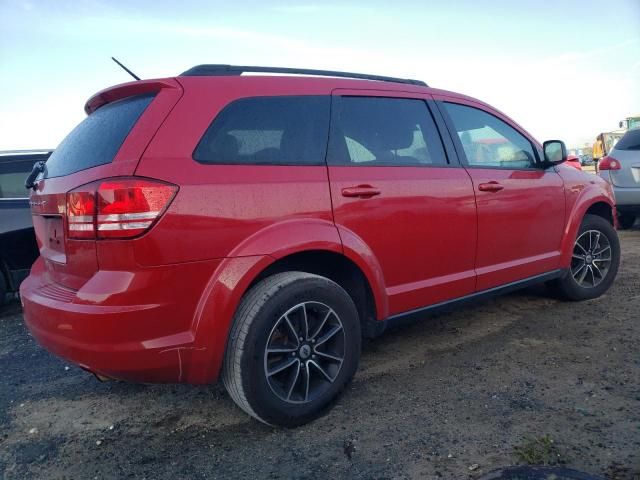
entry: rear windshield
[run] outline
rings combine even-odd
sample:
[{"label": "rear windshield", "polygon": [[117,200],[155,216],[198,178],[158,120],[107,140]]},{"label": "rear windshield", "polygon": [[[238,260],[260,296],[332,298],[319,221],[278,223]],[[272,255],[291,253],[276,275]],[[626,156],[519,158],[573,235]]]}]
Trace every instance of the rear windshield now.
[{"label": "rear windshield", "polygon": [[275,96],[273,97],[257,97],[241,99],[229,104],[214,120],[200,141],[193,155],[194,159],[202,163],[224,164],[285,165],[319,165],[324,164],[328,135],[330,108],[330,98],[326,96]]},{"label": "rear windshield", "polygon": [[154,95],[141,95],[126,98],[103,106],[91,114],[72,130],[57,148],[46,163],[46,178],[55,177],[67,175],[96,166],[111,163],[122,144],[140,116],[153,99]]},{"label": "rear windshield", "polygon": [[633,150],[635,151],[640,150],[640,127],[639,129],[629,130],[616,144],[614,148],[618,150]]}]

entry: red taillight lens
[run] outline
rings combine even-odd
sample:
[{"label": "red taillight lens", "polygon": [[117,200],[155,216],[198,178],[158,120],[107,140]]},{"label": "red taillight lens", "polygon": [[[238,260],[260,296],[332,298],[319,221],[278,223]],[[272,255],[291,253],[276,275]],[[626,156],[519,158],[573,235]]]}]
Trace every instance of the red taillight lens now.
[{"label": "red taillight lens", "polygon": [[70,238],[128,238],[136,236],[147,230],[165,211],[178,190],[177,186],[155,180],[136,178],[115,178],[93,183],[67,193],[67,214]]},{"label": "red taillight lens", "polygon": [[97,191],[97,238],[123,238],[135,236],[145,231],[162,214],[177,191],[177,187],[166,183],[142,179],[116,179],[102,182]]},{"label": "red taillight lens", "polygon": [[604,156],[598,163],[598,170],[619,170],[622,168],[620,162],[614,158],[610,156]]},{"label": "red taillight lens", "polygon": [[86,191],[76,190],[67,193],[67,218],[69,234],[69,238],[91,239],[95,237],[95,193],[91,191]]}]

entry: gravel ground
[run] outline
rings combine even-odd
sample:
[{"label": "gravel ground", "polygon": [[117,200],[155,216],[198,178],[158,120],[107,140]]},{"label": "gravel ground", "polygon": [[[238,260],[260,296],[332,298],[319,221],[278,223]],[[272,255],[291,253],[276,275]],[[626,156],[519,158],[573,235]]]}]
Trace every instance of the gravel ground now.
[{"label": "gravel ground", "polygon": [[55,358],[37,346],[25,329],[17,302],[0,308],[0,477],[5,478],[413,478],[476,478],[492,469],[519,462],[514,449],[547,434],[553,441],[555,457],[573,468],[614,479],[640,479],[640,229],[621,232],[623,260],[618,279],[608,294],[597,300],[580,303],[563,303],[547,296],[544,288],[530,289],[420,322],[367,343],[357,378],[329,415],[297,430],[272,429],[250,419],[235,407],[221,386],[102,384],[80,369]]}]

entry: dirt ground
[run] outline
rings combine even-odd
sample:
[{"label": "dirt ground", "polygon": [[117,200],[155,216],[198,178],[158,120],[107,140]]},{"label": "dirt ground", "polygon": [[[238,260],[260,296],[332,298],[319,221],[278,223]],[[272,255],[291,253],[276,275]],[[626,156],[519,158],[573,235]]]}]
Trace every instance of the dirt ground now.
[{"label": "dirt ground", "polygon": [[329,415],[297,430],[272,429],[252,420],[235,407],[221,386],[198,387],[100,383],[83,371],[56,358],[39,348],[25,330],[18,302],[0,309],[0,478],[173,478],[421,478],[476,478],[493,469],[519,462],[514,449],[532,439],[549,435],[559,460],[578,470],[617,479],[640,479],[640,228],[621,233],[623,261],[617,281],[606,297],[582,303],[565,303],[548,297],[544,288],[531,289],[420,322],[367,343],[356,379]]}]

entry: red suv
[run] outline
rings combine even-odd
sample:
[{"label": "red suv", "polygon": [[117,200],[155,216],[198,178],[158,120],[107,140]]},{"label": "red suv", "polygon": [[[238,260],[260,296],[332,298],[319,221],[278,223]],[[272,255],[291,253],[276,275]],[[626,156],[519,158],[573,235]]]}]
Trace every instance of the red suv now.
[{"label": "red suv", "polygon": [[[234,401],[248,413],[265,423],[292,426],[310,421],[327,409],[356,372],[362,337],[379,335],[386,327],[454,304],[547,281],[565,298],[580,300],[600,296],[613,284],[620,258],[611,188],[604,180],[561,164],[567,158],[563,142],[551,141],[541,145],[513,120],[483,102],[456,93],[430,88],[418,81],[340,72],[202,65],[173,78],[132,82],[103,90],[86,103],[87,118],[66,137],[38,174],[29,179],[31,209],[41,255],[21,289],[26,324],[42,346],[101,377],[143,382],[213,383],[220,376]],[[240,75],[247,70],[281,75]]]}]

